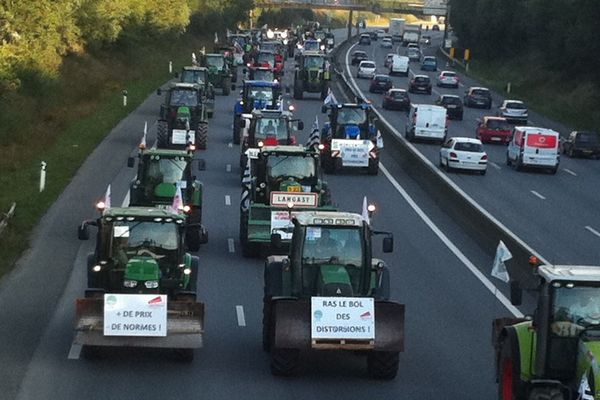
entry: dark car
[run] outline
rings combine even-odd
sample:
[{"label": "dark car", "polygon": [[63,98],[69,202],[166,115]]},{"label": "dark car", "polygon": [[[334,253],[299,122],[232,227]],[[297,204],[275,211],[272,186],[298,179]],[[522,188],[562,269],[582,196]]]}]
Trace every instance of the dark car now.
[{"label": "dark car", "polygon": [[362,51],[359,50],[352,53],[351,64],[352,65],[356,65],[360,64],[360,61],[367,60],[368,60],[368,56],[366,52]]},{"label": "dark car", "polygon": [[432,90],[432,85],[430,77],[426,75],[416,75],[410,80],[408,90],[411,93],[420,93],[431,94]]},{"label": "dark car", "polygon": [[460,97],[456,95],[442,95],[436,100],[436,104],[445,107],[447,110],[447,114],[448,118],[452,119],[461,120],[463,119],[463,106]]},{"label": "dark car", "polygon": [[562,148],[563,153],[568,155],[569,157],[582,156],[589,156],[599,158],[600,156],[600,135],[598,132],[588,131],[572,131],[563,143]]},{"label": "dark car", "polygon": [[369,34],[361,34],[360,38],[359,39],[359,45],[370,45],[371,43],[371,38]]},{"label": "dark car", "polygon": [[369,88],[369,92],[374,93],[381,93],[385,92],[393,87],[393,82],[389,75],[377,74],[371,80]]},{"label": "dark car", "polygon": [[377,41],[378,37],[378,35],[376,31],[373,31],[369,32],[370,39],[374,41]]},{"label": "dark car", "polygon": [[464,101],[464,106],[469,107],[484,108],[491,109],[492,104],[492,100],[491,93],[488,88],[480,87],[471,87],[465,92]]},{"label": "dark car", "polygon": [[407,91],[403,89],[389,89],[383,97],[382,108],[387,109],[400,110],[404,110],[409,111],[411,102]]},{"label": "dark car", "polygon": [[438,25],[437,24],[432,26],[432,31],[440,31],[440,29]]}]

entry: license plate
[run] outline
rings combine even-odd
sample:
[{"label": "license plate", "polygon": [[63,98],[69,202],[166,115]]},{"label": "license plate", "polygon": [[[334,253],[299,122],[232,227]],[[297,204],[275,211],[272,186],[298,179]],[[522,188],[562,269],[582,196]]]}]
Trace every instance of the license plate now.
[{"label": "license plate", "polygon": [[491,140],[494,141],[501,141],[502,139],[498,137],[491,137]]},{"label": "license plate", "polygon": [[301,187],[299,186],[288,186],[287,189],[288,192],[301,192]]},{"label": "license plate", "polygon": [[458,106],[454,105],[448,105],[447,108],[450,109],[454,109]]}]

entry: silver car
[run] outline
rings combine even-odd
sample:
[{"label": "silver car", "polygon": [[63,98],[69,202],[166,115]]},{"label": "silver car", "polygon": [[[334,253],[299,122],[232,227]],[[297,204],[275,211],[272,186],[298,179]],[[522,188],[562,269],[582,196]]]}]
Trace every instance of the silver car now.
[{"label": "silver car", "polygon": [[522,101],[516,100],[504,100],[502,104],[499,108],[497,115],[506,118],[507,121],[512,122],[527,124],[528,118],[528,109]]}]

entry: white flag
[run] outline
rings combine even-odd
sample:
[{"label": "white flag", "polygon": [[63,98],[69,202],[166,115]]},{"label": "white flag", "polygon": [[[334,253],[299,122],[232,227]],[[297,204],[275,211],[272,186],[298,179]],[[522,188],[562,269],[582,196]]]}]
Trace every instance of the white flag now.
[{"label": "white flag", "polygon": [[106,191],[104,199],[105,209],[109,209],[111,206],[111,185],[109,184]]},{"label": "white flag", "polygon": [[195,53],[193,51],[192,53],[192,65],[197,65],[197,58]]},{"label": "white flag", "polygon": [[498,279],[508,283],[510,279],[507,269],[504,262],[511,259],[512,255],[508,249],[501,240],[498,245],[491,273],[492,276]]},{"label": "white flag", "polygon": [[215,32],[214,35],[214,42],[216,45],[219,41],[217,32]]},{"label": "white flag", "polygon": [[180,184],[178,182],[176,186],[176,191],[171,208],[173,213],[179,213],[182,209],[183,211],[183,198]]},{"label": "white flag", "polygon": [[370,224],[370,219],[369,215],[367,198],[365,195],[363,199],[362,216],[367,223]]},{"label": "white flag", "polygon": [[147,128],[147,121],[145,121],[144,129],[143,134],[143,136],[139,146],[140,149],[145,149],[146,147]]},{"label": "white flag", "polygon": [[331,88],[329,88],[328,91],[328,93],[323,103],[325,106],[329,106],[337,103],[337,101],[332,91],[331,92]]}]

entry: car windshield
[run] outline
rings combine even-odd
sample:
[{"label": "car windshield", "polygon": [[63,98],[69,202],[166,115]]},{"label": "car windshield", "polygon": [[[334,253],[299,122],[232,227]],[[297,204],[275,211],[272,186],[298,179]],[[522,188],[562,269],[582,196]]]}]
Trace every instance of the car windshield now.
[{"label": "car windshield", "polygon": [[[113,253],[124,250],[127,254],[128,258],[134,255],[145,255],[144,248],[158,257],[154,258],[161,258],[167,253],[178,249],[178,226],[174,223],[165,223],[150,221],[137,221],[115,221],[112,230],[112,246]],[[147,254],[152,256],[153,254]]]},{"label": "car windshield", "polygon": [[162,183],[169,183],[174,184],[182,180],[187,163],[183,157],[171,158],[162,158],[158,156],[151,156],[150,159],[145,160],[145,177],[146,181],[152,181],[157,184]]},{"label": "car windshield", "polygon": [[414,78],[414,79],[416,83],[429,83],[430,80],[429,77],[422,76],[418,76]]},{"label": "car windshield", "polygon": [[267,63],[273,66],[275,62],[275,55],[272,53],[261,53],[263,52],[259,53],[257,61],[261,64],[266,63]]},{"label": "car windshield", "polygon": [[460,98],[456,97],[452,97],[448,96],[449,97],[443,97],[442,99],[442,103],[445,104],[461,104],[461,102]]},{"label": "car windshield", "polygon": [[391,80],[388,76],[384,76],[378,75],[380,76],[375,76],[375,78],[374,78],[376,81],[387,82]]},{"label": "car windshield", "polygon": [[269,87],[252,87],[250,91],[250,97],[251,97],[255,100],[259,100],[272,101],[273,99],[273,88]]},{"label": "car windshield", "polygon": [[403,99],[409,96],[404,92],[398,91],[394,91],[390,94],[396,99]]},{"label": "car windshield", "polygon": [[523,103],[515,102],[507,102],[506,104],[506,108],[509,109],[523,110],[526,109],[526,108]]},{"label": "car windshield", "polygon": [[198,93],[194,90],[172,90],[171,92],[169,105],[174,106],[189,106],[194,107],[198,105],[199,101],[198,97]]},{"label": "car windshield", "polygon": [[302,251],[302,278],[304,290],[313,293],[322,282],[321,280],[329,273],[333,274],[351,284],[354,292],[359,290],[361,270],[363,263],[363,252],[360,227],[342,227],[338,228],[314,226],[307,226],[305,232]]},{"label": "car windshield", "polygon": [[600,136],[598,133],[592,132],[581,132],[577,134],[577,139],[576,139],[578,143],[599,143],[600,141]]},{"label": "car windshield", "polygon": [[219,55],[208,55],[206,61],[208,66],[215,67],[218,69],[222,69],[224,66],[225,61],[224,60],[223,56]]},{"label": "car windshield", "polygon": [[313,178],[316,174],[315,159],[309,156],[301,156],[272,154],[268,157],[267,164],[267,172],[270,178],[276,178],[286,176],[290,176],[299,179]]},{"label": "car windshield", "polygon": [[441,75],[444,77],[448,77],[452,78],[457,76],[456,75],[454,72],[445,72]]},{"label": "car windshield", "polygon": [[593,286],[560,285],[554,288],[551,329],[553,333],[562,336],[574,336],[578,333],[576,329],[557,329],[560,325],[554,324],[557,322],[565,322],[579,325],[582,329],[591,325],[600,324],[600,288]]},{"label": "car windshield", "polygon": [[510,126],[507,121],[501,120],[488,120],[487,123],[487,128],[493,130],[511,130]]},{"label": "car windshield", "polygon": [[477,143],[469,142],[457,142],[454,147],[454,150],[468,152],[474,152],[479,153],[483,152],[483,148],[481,144]]},{"label": "car windshield", "polygon": [[206,70],[183,70],[182,74],[181,75],[181,81],[185,83],[196,83],[205,82],[206,80]]},{"label": "car windshield", "polygon": [[256,138],[260,139],[264,139],[268,136],[274,136],[278,139],[286,139],[288,136],[288,124],[285,119],[277,118],[261,118],[257,120],[255,134]]},{"label": "car windshield", "polygon": [[475,89],[473,90],[472,91],[472,95],[481,96],[487,97],[491,95],[490,94],[488,90],[482,89]]},{"label": "car windshield", "polygon": [[337,124],[357,124],[355,125],[361,124],[365,122],[367,117],[366,115],[366,111],[360,108],[340,108],[338,112],[337,119]]},{"label": "car windshield", "polygon": [[321,68],[323,67],[324,61],[323,57],[315,56],[309,56],[304,58],[304,66],[307,68]]},{"label": "car windshield", "polygon": [[370,62],[364,62],[362,63],[361,63],[360,67],[363,68],[375,68],[375,64]]},{"label": "car windshield", "polygon": [[354,53],[354,57],[367,57],[366,53],[365,53],[361,51],[358,51]]}]

